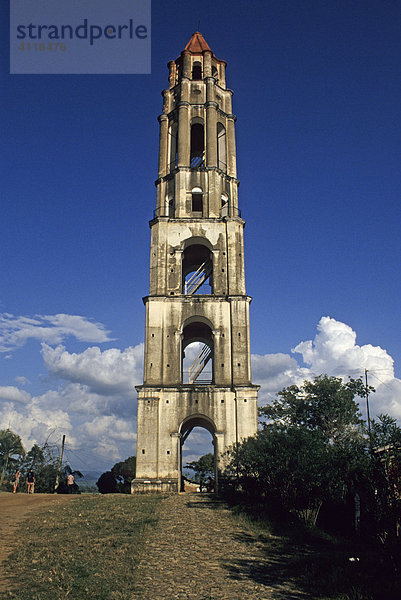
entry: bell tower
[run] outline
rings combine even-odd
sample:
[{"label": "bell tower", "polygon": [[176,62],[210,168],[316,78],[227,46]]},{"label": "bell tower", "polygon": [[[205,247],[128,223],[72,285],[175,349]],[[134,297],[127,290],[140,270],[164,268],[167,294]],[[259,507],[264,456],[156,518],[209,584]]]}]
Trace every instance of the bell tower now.
[{"label": "bell tower", "polygon": [[232,91],[226,88],[226,63],[216,58],[200,32],[195,32],[177,60],[169,62],[169,88],[163,91],[163,111],[158,120],[160,124],[158,178],[155,183],[157,191],[157,204],[151,221],[150,290],[144,301],[146,312],[144,369],[143,385],[138,386],[137,453],[137,474],[132,486],[132,492],[161,491],[179,491],[181,487],[182,445],[194,427],[205,427],[213,437],[217,478],[224,464],[224,453],[231,445],[257,432],[257,386],[251,383],[249,323],[249,305],[251,300],[245,290],[243,231],[244,225],[238,205],[238,186],[235,143],[235,117],[232,113]]}]

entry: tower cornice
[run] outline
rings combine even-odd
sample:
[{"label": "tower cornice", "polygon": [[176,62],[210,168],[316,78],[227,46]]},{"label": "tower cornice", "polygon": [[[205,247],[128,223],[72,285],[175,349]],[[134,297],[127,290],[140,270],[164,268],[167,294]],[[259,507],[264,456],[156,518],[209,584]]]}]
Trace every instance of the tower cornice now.
[{"label": "tower cornice", "polygon": [[[199,169],[188,167],[176,166],[171,172],[166,175],[155,180],[154,185],[155,183],[156,188],[160,183],[169,181],[173,179],[178,172],[188,172],[198,171]],[[207,172],[216,172],[220,174],[226,181],[231,182],[239,186],[240,182],[238,178],[228,175],[225,171],[216,167],[209,167],[205,166],[207,167],[202,167],[202,171]]]}]

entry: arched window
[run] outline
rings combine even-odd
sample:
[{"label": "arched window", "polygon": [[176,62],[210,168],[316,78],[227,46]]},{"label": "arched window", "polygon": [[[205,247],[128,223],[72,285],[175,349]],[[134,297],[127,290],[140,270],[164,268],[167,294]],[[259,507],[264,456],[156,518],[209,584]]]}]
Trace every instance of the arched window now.
[{"label": "arched window", "polygon": [[190,156],[190,167],[196,168],[204,165],[204,128],[203,123],[196,122],[191,125],[191,133]]},{"label": "arched window", "polygon": [[209,248],[201,244],[195,244],[187,246],[182,255],[182,293],[186,295],[192,295],[197,294],[208,295],[212,293],[213,287],[213,265],[212,254]]},{"label": "arched window", "polygon": [[216,66],[213,65],[212,68],[212,77],[216,78],[218,81],[218,71],[216,67]]},{"label": "arched window", "polygon": [[197,61],[193,63],[192,75],[192,79],[195,80],[201,80],[202,78],[202,68],[201,63]]},{"label": "arched window", "polygon": [[169,157],[168,161],[169,165],[169,171],[173,170],[177,165],[177,123],[173,122],[169,128]]},{"label": "arched window", "polygon": [[183,383],[195,384],[209,384],[213,382],[213,335],[211,327],[206,323],[199,321],[194,321],[184,327],[182,338],[182,379]]},{"label": "arched window", "polygon": [[228,211],[229,207],[228,200],[227,196],[224,194],[222,194],[221,199],[221,217],[229,216],[228,215]]},{"label": "arched window", "polygon": [[203,193],[201,188],[192,188],[191,199],[191,210],[195,217],[196,216],[203,216]]},{"label": "arched window", "polygon": [[226,131],[224,125],[218,121],[217,126],[217,146],[218,162],[218,166],[221,170],[226,171],[227,166],[226,149]]}]

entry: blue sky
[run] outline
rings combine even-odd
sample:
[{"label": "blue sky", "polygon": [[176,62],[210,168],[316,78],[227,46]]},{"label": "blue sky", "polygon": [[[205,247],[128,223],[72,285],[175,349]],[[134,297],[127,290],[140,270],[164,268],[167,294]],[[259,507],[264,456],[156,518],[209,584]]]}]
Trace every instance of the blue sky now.
[{"label": "blue sky", "polygon": [[[245,221],[247,291],[251,296],[251,335],[254,381],[261,384],[262,403],[281,387],[319,373],[356,376],[368,368],[377,393],[372,399],[373,412],[387,412],[401,419],[400,260],[400,130],[401,4],[393,1],[306,1],[203,2],[198,10],[189,2],[152,0],[152,75],[9,75],[9,53],[6,43],[1,47],[1,143],[0,428],[9,426],[22,435],[26,444],[42,443],[50,433],[55,444],[66,431],[73,466],[105,469],[134,452],[136,401],[133,385],[140,382],[144,318],[142,299],[148,292],[149,222],[155,205],[158,132],[157,118],[162,108],[161,90],[168,86],[166,62],[177,57],[198,26],[217,57],[227,60],[227,85],[234,90],[233,109],[238,118],[236,128],[241,210]],[[8,40],[8,2],[1,1],[1,38]],[[202,448],[203,440],[195,431],[186,455],[191,458]]]}]

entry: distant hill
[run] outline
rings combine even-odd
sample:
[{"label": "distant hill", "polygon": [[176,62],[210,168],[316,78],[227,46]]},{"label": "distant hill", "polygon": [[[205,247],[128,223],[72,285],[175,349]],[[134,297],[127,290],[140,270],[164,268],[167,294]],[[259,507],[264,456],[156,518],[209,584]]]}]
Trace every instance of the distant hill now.
[{"label": "distant hill", "polygon": [[76,483],[78,484],[80,491],[98,491],[96,484],[102,473],[103,472],[91,471],[81,471],[84,477],[80,478],[76,477]]}]

